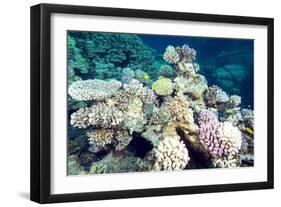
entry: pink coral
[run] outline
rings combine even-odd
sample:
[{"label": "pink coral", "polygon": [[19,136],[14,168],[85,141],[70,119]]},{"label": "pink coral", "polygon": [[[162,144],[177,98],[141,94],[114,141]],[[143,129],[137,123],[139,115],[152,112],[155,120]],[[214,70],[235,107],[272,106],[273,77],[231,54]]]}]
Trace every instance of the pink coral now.
[{"label": "pink coral", "polygon": [[222,130],[221,129],[221,125],[218,120],[216,116],[212,111],[205,110],[200,113],[199,122],[200,129],[199,130],[199,136],[200,142],[204,147],[211,155],[211,156],[215,158],[223,156],[225,147],[226,141],[223,136]]}]

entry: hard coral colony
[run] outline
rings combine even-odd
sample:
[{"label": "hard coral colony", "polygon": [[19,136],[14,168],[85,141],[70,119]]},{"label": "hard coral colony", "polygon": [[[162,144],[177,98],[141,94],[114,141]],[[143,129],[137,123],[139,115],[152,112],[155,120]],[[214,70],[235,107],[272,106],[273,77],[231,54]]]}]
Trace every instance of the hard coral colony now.
[{"label": "hard coral colony", "polygon": [[[253,111],[249,109],[240,109],[241,97],[237,95],[230,96],[217,85],[208,86],[206,79],[203,75],[198,73],[199,65],[196,61],[197,52],[186,44],[179,46],[167,46],[162,59],[155,63],[154,51],[148,47],[135,35],[87,33],[81,33],[79,38],[68,35],[68,100],[69,120],[68,175],[94,174],[120,172],[149,171],[175,170],[207,168],[224,168],[248,166],[253,166]],[[152,67],[156,72],[151,72],[146,69]],[[85,76],[86,72],[90,76]]]}]

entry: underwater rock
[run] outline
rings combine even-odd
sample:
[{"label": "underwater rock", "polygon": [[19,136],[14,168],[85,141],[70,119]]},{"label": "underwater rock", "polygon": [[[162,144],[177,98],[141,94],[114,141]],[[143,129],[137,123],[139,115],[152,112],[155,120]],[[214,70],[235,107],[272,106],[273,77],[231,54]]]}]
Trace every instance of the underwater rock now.
[{"label": "underwater rock", "polygon": [[185,130],[181,129],[182,128],[177,128],[176,131],[181,140],[184,142],[187,148],[188,150],[189,148],[189,154],[191,158],[190,162],[188,166],[194,168],[209,167],[210,164],[209,163],[211,159],[210,153],[208,152],[200,142],[200,140],[197,134],[191,134]]},{"label": "underwater rock", "polygon": [[178,76],[191,77],[195,77],[196,75],[196,73],[194,67],[192,63],[188,62],[187,62],[182,61],[178,63],[176,68],[177,70],[177,72]]},{"label": "underwater rock", "polygon": [[159,79],[153,83],[151,87],[152,89],[157,95],[162,96],[167,96],[172,94],[173,92],[173,84],[171,80],[172,79],[161,77],[159,77]]}]

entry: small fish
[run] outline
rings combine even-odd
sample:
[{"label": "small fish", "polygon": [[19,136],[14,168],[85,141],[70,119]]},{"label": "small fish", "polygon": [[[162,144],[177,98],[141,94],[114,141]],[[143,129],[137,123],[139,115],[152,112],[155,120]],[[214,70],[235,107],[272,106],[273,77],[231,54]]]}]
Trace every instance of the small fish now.
[{"label": "small fish", "polygon": [[246,126],[245,131],[246,131],[250,134],[253,135],[254,133],[254,132],[251,128],[247,127]]},{"label": "small fish", "polygon": [[148,75],[144,75],[143,77],[144,79],[148,79],[152,77]]}]

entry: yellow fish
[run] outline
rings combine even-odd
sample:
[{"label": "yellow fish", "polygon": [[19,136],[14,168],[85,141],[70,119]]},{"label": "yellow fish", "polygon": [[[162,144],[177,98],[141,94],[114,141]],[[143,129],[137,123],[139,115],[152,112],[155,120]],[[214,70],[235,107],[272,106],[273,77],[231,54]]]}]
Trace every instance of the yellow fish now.
[{"label": "yellow fish", "polygon": [[143,77],[144,79],[148,79],[152,77],[148,75],[144,75]]},{"label": "yellow fish", "polygon": [[250,134],[253,135],[254,133],[254,132],[251,128],[247,127],[246,126],[245,131],[246,131]]}]

